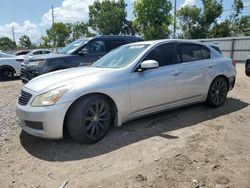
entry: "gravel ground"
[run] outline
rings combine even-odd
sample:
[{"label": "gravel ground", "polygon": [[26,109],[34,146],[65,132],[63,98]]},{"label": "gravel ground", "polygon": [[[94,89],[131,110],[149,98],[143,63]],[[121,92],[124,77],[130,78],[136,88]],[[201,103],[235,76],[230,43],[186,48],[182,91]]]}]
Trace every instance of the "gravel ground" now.
[{"label": "gravel ground", "polygon": [[22,85],[20,80],[0,83],[0,105],[1,109],[0,116],[0,187],[58,187],[63,186],[67,188],[82,187],[116,187],[126,187],[199,188],[250,188],[250,93],[250,78],[244,75],[244,65],[237,65],[238,74],[235,89],[229,93],[227,102],[221,107],[214,109],[201,104],[166,112],[136,120],[125,124],[119,128],[112,128],[104,139],[93,145],[80,145],[67,137],[62,140],[45,140],[28,135],[19,128],[18,121],[15,115],[15,102]]},{"label": "gravel ground", "polygon": [[0,132],[0,149],[1,149],[4,143],[9,140],[12,136],[17,134],[20,130],[19,126],[18,119],[16,116],[15,110],[15,106],[16,100],[19,94],[22,85],[21,81],[17,79],[15,80],[6,82],[0,81]]}]

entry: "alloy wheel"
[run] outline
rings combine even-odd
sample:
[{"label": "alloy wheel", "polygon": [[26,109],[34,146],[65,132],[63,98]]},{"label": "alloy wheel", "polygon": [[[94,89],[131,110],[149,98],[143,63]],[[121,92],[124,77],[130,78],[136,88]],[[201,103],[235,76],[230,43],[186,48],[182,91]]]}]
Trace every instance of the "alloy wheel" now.
[{"label": "alloy wheel", "polygon": [[109,126],[110,122],[110,112],[108,104],[104,101],[100,100],[98,101],[96,101],[90,105],[90,106],[85,117],[84,122],[85,131],[88,137],[92,139],[96,139],[102,136],[106,131]]}]

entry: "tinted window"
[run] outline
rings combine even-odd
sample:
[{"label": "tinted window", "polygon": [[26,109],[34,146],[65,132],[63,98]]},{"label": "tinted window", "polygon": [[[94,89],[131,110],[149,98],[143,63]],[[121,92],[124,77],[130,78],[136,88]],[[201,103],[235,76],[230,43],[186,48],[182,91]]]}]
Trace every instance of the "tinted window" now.
[{"label": "tinted window", "polygon": [[87,52],[92,54],[95,53],[101,53],[106,51],[106,49],[105,45],[103,41],[98,40],[96,41],[92,41],[84,48],[86,52],[87,50]]},{"label": "tinted window", "polygon": [[210,57],[210,50],[205,47],[200,45],[190,44],[181,44],[179,45],[182,58],[182,61],[185,62],[196,61],[205,59],[209,59]]},{"label": "tinted window", "polygon": [[158,61],[159,65],[159,66],[163,66],[168,65],[175,64],[179,62],[176,52],[175,44],[173,43],[169,43],[167,44],[163,44],[157,47],[152,50],[151,51],[144,59],[144,61],[147,60],[154,60]]},{"label": "tinted window", "polygon": [[120,46],[125,44],[125,41],[123,40],[107,40],[106,43],[107,47],[106,45],[107,51],[110,51]]},{"label": "tinted window", "polygon": [[201,46],[200,45],[201,48],[203,59],[210,59],[211,58],[210,51],[208,48]]}]

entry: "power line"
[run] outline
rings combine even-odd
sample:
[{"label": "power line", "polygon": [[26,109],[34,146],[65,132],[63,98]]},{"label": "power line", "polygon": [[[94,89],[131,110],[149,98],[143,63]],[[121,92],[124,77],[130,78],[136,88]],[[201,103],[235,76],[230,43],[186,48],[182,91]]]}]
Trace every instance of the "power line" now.
[{"label": "power line", "polygon": [[[223,10],[223,12],[228,11],[235,10],[232,8],[228,9]],[[250,5],[246,5],[242,7],[244,8],[242,10],[245,8],[250,8]]]}]

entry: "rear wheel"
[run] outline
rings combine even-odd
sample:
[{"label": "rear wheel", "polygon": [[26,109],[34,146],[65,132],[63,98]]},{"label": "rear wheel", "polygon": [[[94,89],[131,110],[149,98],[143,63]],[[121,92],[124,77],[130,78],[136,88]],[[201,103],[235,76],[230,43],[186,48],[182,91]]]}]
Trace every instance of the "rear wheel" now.
[{"label": "rear wheel", "polygon": [[93,144],[97,142],[103,138],[106,134],[110,125],[111,121],[111,112],[109,104],[106,98],[100,95],[92,95],[83,98],[76,102],[72,108],[67,116],[66,122],[68,131],[71,137],[77,141],[81,143]]},{"label": "rear wheel", "polygon": [[225,101],[227,97],[228,90],[229,88],[227,80],[223,77],[217,77],[212,83],[209,90],[206,103],[209,106],[214,107],[218,107],[222,105]]},{"label": "rear wheel", "polygon": [[14,70],[8,67],[3,67],[5,68],[0,69],[0,78],[4,80],[10,80],[14,78]]}]

